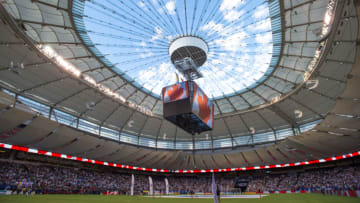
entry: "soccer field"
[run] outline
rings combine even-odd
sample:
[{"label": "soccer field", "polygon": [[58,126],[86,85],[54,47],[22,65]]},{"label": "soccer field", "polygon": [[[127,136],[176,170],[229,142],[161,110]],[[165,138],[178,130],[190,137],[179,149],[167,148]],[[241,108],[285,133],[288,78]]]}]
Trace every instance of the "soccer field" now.
[{"label": "soccer field", "polygon": [[[144,197],[136,196],[132,197],[124,196],[111,196],[89,195],[37,195],[26,198],[25,196],[0,196],[0,202],[3,203],[71,203],[94,203],[98,202],[103,203],[139,203],[143,202],[154,203],[190,203],[194,202],[205,203],[211,203],[214,201],[211,199],[186,199],[164,198],[160,198]],[[234,203],[240,202],[255,203],[259,202],[264,203],[298,203],[302,202],[313,203],[344,202],[346,203],[359,202],[360,200],[359,198],[352,198],[346,197],[332,196],[317,194],[272,194],[274,195],[267,196],[260,199],[225,199],[220,202],[225,203]]]}]

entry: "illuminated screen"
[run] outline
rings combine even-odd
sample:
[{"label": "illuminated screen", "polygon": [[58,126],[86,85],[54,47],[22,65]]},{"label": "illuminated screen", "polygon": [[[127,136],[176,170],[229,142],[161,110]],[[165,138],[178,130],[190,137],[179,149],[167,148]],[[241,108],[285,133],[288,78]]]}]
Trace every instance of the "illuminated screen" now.
[{"label": "illuminated screen", "polygon": [[163,103],[166,103],[180,100],[185,99],[189,97],[188,86],[188,82],[186,81],[184,82],[183,82],[169,86],[163,88],[162,91]]},{"label": "illuminated screen", "polygon": [[196,114],[203,122],[211,128],[213,128],[214,118],[213,120],[214,114],[214,108],[211,100],[208,99],[208,98],[196,83],[194,83],[194,94],[193,99],[192,112]]}]

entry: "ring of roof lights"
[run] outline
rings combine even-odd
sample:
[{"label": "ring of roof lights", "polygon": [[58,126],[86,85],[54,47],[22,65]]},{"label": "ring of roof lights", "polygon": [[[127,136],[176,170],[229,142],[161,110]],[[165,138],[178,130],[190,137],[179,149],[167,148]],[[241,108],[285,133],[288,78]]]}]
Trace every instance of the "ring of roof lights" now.
[{"label": "ring of roof lights", "polygon": [[188,36],[184,36],[186,37],[181,37],[174,40],[170,43],[169,50],[169,54],[173,63],[176,61],[181,59],[185,57],[190,57],[198,67],[202,66],[205,62],[207,58],[207,54],[209,49],[207,43],[202,39],[198,37]]}]

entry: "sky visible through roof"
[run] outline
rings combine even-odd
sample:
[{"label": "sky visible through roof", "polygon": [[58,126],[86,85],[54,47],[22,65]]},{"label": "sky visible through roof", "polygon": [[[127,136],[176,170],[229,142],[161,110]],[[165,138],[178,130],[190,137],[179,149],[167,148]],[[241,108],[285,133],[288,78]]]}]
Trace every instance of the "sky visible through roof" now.
[{"label": "sky visible through roof", "polygon": [[84,20],[88,34],[98,50],[114,65],[114,70],[124,73],[139,84],[155,94],[160,95],[162,87],[176,83],[175,68],[171,63],[168,48],[171,41],[179,36],[190,35],[199,37],[206,41],[209,47],[208,57],[206,63],[198,69],[205,77],[195,80],[210,98],[221,97],[247,88],[263,77],[268,68],[271,60],[273,44],[272,42],[271,21],[269,17],[268,1],[250,0],[151,0],[136,1],[108,0],[100,1],[90,0],[85,2]]}]

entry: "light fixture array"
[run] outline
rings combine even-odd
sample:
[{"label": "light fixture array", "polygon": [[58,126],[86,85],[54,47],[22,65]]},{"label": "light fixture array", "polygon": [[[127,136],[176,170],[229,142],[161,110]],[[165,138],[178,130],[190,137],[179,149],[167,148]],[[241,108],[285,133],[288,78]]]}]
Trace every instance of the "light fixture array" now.
[{"label": "light fixture array", "polygon": [[154,115],[151,110],[145,108],[140,105],[134,103],[130,101],[128,101],[122,96],[116,92],[112,91],[111,89],[104,85],[100,83],[97,83],[91,76],[83,74],[82,73],[79,69],[72,64],[67,61],[61,56],[52,48],[49,46],[40,44],[36,46],[40,51],[42,53],[56,64],[73,76],[76,78],[82,79],[83,80],[88,84],[97,89],[101,92],[110,97],[122,102],[124,104],[133,109],[135,109],[145,114],[150,116],[154,116]]}]

